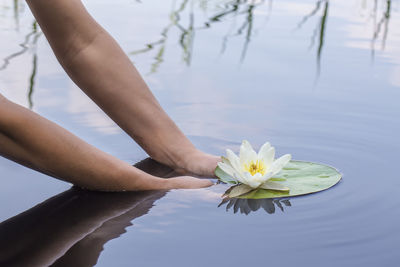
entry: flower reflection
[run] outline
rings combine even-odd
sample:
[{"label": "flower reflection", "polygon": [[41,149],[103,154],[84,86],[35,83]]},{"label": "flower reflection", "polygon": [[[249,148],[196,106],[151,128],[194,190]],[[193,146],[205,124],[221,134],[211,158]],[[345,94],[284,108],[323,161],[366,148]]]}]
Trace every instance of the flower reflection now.
[{"label": "flower reflection", "polygon": [[218,206],[219,207],[226,205],[226,211],[232,209],[235,214],[240,211],[241,214],[245,214],[247,215],[252,212],[259,210],[261,208],[269,214],[274,214],[277,208],[284,212],[284,207],[290,207],[291,203],[289,199],[252,199],[230,198],[224,198]]}]

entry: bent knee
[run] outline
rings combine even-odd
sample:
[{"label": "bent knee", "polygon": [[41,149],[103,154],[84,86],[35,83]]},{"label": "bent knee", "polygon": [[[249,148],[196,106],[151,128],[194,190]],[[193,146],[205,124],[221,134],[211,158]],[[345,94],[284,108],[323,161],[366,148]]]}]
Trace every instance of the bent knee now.
[{"label": "bent knee", "polygon": [[5,109],[5,105],[8,101],[6,97],[4,97],[0,92],[0,112],[4,107]]},{"label": "bent knee", "polygon": [[8,121],[10,118],[10,114],[12,110],[11,111],[10,106],[11,102],[5,97],[1,94],[0,95],[0,126],[4,125],[4,123],[8,122]]}]

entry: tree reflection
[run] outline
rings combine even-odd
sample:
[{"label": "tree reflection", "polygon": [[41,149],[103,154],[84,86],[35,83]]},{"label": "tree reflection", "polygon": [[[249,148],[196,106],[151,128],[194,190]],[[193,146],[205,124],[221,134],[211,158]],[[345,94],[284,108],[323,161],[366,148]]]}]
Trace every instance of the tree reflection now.
[{"label": "tree reflection", "polygon": [[[167,39],[172,28],[179,30],[179,45],[182,50],[182,58],[186,65],[190,65],[193,53],[193,47],[195,32],[211,28],[213,24],[225,21],[226,18],[233,17],[232,24],[234,34],[230,32],[223,37],[221,53],[224,52],[229,38],[244,35],[244,43],[240,58],[240,62],[244,62],[253,31],[254,19],[254,12],[256,7],[264,4],[264,0],[258,1],[254,0],[250,1],[249,0],[219,1],[216,5],[223,3],[221,6],[222,10],[211,16],[205,21],[200,23],[199,26],[195,26],[195,17],[194,6],[195,0],[182,0],[176,9],[174,6],[169,16],[170,21],[166,27],[160,32],[162,37],[158,40],[146,44],[145,48],[133,51],[129,54],[136,55],[149,52],[157,48],[158,49],[154,57],[155,61],[151,66],[150,73],[155,73],[164,60]],[[182,16],[186,9],[189,9],[187,25],[183,25]],[[200,1],[200,7],[206,10],[208,6],[205,1]],[[236,27],[236,18],[244,18],[239,27]]]},{"label": "tree reflection", "polygon": [[[20,44],[21,50],[11,54],[3,59],[3,63],[0,67],[0,72],[6,69],[13,59],[18,57],[26,53],[30,49],[28,48],[33,48],[32,65],[32,70],[29,79],[28,91],[27,96],[28,100],[29,108],[33,109],[33,95],[35,82],[36,78],[37,70],[38,59],[36,47],[38,40],[42,33],[39,31],[37,23],[35,19],[32,24],[32,29],[29,33],[25,35],[24,41]],[[16,5],[18,7],[18,1],[15,1]],[[18,9],[14,12],[18,13]]]},{"label": "tree reflection", "polygon": [[[180,44],[183,49],[184,53],[184,60],[189,66],[191,57],[191,47],[192,47],[190,40],[192,41],[194,35],[189,31],[193,31],[193,27],[191,26],[186,30],[183,26],[179,24],[180,18],[180,13],[184,11],[188,3],[188,0],[184,0],[181,4],[177,9],[172,11],[170,15],[170,23],[162,30],[161,35],[161,39],[155,41],[150,43],[146,44],[144,49],[137,50],[130,53],[131,55],[135,55],[145,53],[150,51],[157,47],[159,47],[155,57],[155,62],[151,64],[151,69],[150,73],[155,73],[158,69],[161,63],[162,63],[169,32],[172,28],[176,27],[181,31]],[[185,40],[185,36],[192,37],[189,41]],[[192,24],[194,20],[192,16]]]},{"label": "tree reflection", "polygon": [[[310,48],[313,47],[318,36],[317,61],[317,80],[321,72],[321,65],[322,53],[324,45],[326,32],[329,6],[329,0],[319,0],[315,2],[315,7],[311,11],[311,12],[304,16],[297,26],[297,29],[299,29],[312,17],[319,13],[321,9],[321,15],[317,25],[313,32],[310,44]],[[377,16],[378,12],[378,0],[374,0],[373,10],[372,12],[374,21],[373,26],[373,32],[371,40],[371,55],[373,60],[376,48],[375,47],[380,35],[382,34],[382,38],[381,49],[384,51],[389,30],[389,24],[391,16],[391,6],[392,8],[391,0],[384,0],[384,9],[382,13],[381,18],[378,20]]]},{"label": "tree reflection", "polygon": [[17,57],[22,55],[28,51],[30,47],[35,46],[37,43],[38,39],[42,32],[38,32],[38,28],[37,23],[35,20],[32,24],[32,29],[29,33],[25,35],[24,41],[18,45],[22,48],[22,49],[9,55],[4,58],[3,57],[3,62],[0,66],[0,71],[5,70],[11,62],[11,60]]},{"label": "tree reflection", "polygon": [[38,60],[37,53],[36,45],[41,33],[38,33],[38,26],[36,21],[34,21],[32,27],[35,34],[32,44],[34,45],[34,50],[32,62],[32,71],[29,80],[28,98],[29,108],[32,109],[33,107],[33,94],[37,71],[37,64]]},{"label": "tree reflection", "polygon": [[327,20],[328,15],[329,1],[325,1],[324,5],[323,14],[322,14],[319,26],[319,43],[317,51],[317,77],[319,77],[321,70],[321,55],[324,43],[325,37],[325,31]]},{"label": "tree reflection", "polygon": [[261,208],[269,214],[274,214],[277,208],[284,212],[284,206],[290,208],[291,204],[289,199],[253,199],[231,198],[224,198],[218,206],[219,207],[226,205],[226,211],[233,210],[234,213],[241,212],[239,213],[248,215],[251,212],[257,211]]},{"label": "tree reflection", "polygon": [[[182,50],[182,57],[184,62],[190,66],[193,50],[194,36],[196,31],[207,29],[211,28],[213,24],[222,22],[226,23],[231,22],[231,27],[228,33],[223,36],[222,43],[221,53],[224,53],[227,47],[229,39],[238,36],[244,36],[244,42],[240,58],[240,62],[244,62],[251,39],[254,32],[254,13],[256,8],[265,4],[265,0],[261,0],[257,1],[241,0],[228,1],[222,5],[222,10],[212,15],[198,27],[194,27],[195,15],[193,11],[193,4],[195,0],[191,1],[188,26],[183,26],[181,22],[182,15],[189,5],[189,0],[183,0],[176,10],[174,8],[170,15],[170,23],[162,30],[161,34],[162,38],[153,42],[146,44],[145,48],[133,51],[130,55],[136,55],[149,52],[158,47],[157,51],[154,58],[155,60],[151,67],[150,73],[155,73],[164,59],[168,34],[173,27],[180,31],[179,44]],[[318,35],[317,62],[317,78],[321,70],[322,51],[324,46],[329,6],[329,0],[318,0],[315,5],[312,11],[304,17],[297,25],[298,30],[312,17],[322,10],[321,16],[311,38],[310,48],[313,46]],[[269,1],[267,21],[272,10],[272,1]],[[208,6],[204,3],[200,1],[200,6],[207,11]],[[236,26],[238,18],[243,18],[243,22]]]},{"label": "tree reflection", "polygon": [[[126,227],[132,225],[131,221],[148,213],[153,206],[155,201],[163,197],[167,191],[119,192],[121,193],[93,192],[73,187],[16,216],[0,223],[0,266],[94,266],[107,242],[118,237],[125,232]],[[139,168],[154,175],[165,177],[175,174],[171,169],[152,160],[148,159],[135,165]]]},{"label": "tree reflection", "polygon": [[[255,32],[255,13],[259,7],[266,5],[265,0],[220,0],[216,1],[198,0],[175,0],[166,26],[162,28],[159,39],[148,43],[141,49],[133,51],[129,55],[135,55],[147,53],[154,53],[154,59],[150,67],[150,73],[156,73],[166,57],[168,39],[172,37],[172,31],[178,31],[177,41],[181,52],[182,60],[187,66],[191,66],[194,50],[195,35],[200,31],[206,30],[216,26],[220,23],[228,24],[228,32],[221,34],[221,54],[225,53],[230,40],[238,37],[243,38],[243,44],[238,57],[240,64],[245,60],[252,39]],[[326,46],[327,26],[330,5],[335,3],[328,0],[316,0],[312,8],[297,24],[296,29],[300,29],[313,18],[317,18],[317,22],[311,34],[309,49],[316,47],[316,79],[318,79],[321,73],[324,47]],[[384,50],[389,33],[389,25],[393,8],[391,0],[384,0],[381,12],[378,0],[372,0],[373,29],[371,39],[371,58],[374,59],[377,43],[381,39],[381,49]],[[20,45],[21,49],[5,57],[0,65],[0,71],[6,69],[13,59],[26,53],[30,47],[35,47],[41,33],[38,29],[36,21],[34,21],[30,32],[26,34],[24,40]],[[34,90],[37,71],[38,57],[35,48],[32,58],[32,70],[29,77],[28,95],[27,96],[30,108],[34,107],[32,98]],[[18,32],[20,25],[20,15],[25,7],[25,2],[18,0],[13,0],[12,5],[5,7],[12,10],[15,23],[15,28]],[[267,22],[272,10],[272,0],[268,0],[268,11],[265,16]],[[204,20],[199,20],[199,10],[209,14]]]},{"label": "tree reflection", "polygon": [[[256,7],[260,6],[265,4],[265,0],[258,1],[254,0],[250,1],[241,1],[239,0],[231,2],[231,6],[226,4],[226,9],[219,13],[210,17],[209,21],[205,22],[206,28],[209,28],[214,23],[223,21],[224,17],[227,17],[228,15],[232,15],[234,19],[243,14],[246,15],[241,25],[235,29],[235,21],[230,25],[233,26],[230,31],[223,39],[221,52],[223,53],[226,49],[229,38],[233,37],[240,36],[245,32],[245,39],[240,58],[240,62],[244,61],[253,32],[254,22],[254,12]],[[267,19],[268,21],[270,13],[272,9],[272,0],[270,0],[269,5]]]},{"label": "tree reflection", "polygon": [[20,7],[19,0],[14,0],[13,3],[14,18],[17,31],[18,29],[19,31],[19,11]]},{"label": "tree reflection", "polygon": [[322,13],[316,27],[313,32],[309,48],[311,49],[315,44],[315,40],[318,35],[318,44],[316,60],[317,68],[317,72],[316,79],[318,79],[320,75],[321,71],[321,62],[323,47],[324,46],[326,29],[328,15],[329,5],[329,0],[318,0],[315,4],[315,6],[309,14],[305,15],[302,19],[297,25],[297,29],[300,29],[309,19],[317,14],[322,9]]},{"label": "tree reflection", "polygon": [[380,35],[383,26],[383,32],[381,49],[384,50],[385,48],[387,38],[388,34],[390,17],[391,17],[391,0],[386,0],[385,3],[385,8],[381,18],[377,23],[377,11],[378,5],[377,0],[374,0],[373,16],[374,18],[374,27],[373,34],[371,42],[371,53],[372,59],[374,59],[375,53],[375,46],[376,42]]}]

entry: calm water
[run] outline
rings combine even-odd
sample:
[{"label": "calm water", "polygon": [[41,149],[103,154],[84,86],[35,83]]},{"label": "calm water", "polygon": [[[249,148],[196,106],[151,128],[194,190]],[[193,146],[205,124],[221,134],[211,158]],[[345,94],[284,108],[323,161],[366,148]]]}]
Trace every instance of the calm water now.
[{"label": "calm water", "polygon": [[[0,195],[0,262],[10,258],[21,266],[47,265],[68,266],[257,266],[397,266],[400,257],[398,251],[400,243],[400,179],[398,171],[400,116],[400,1],[361,0],[311,1],[145,0],[140,2],[132,0],[85,1],[90,12],[118,41],[136,65],[165,109],[198,147],[221,156],[226,148],[238,149],[242,139],[247,138],[257,147],[267,140],[275,145],[279,154],[291,153],[295,159],[321,162],[337,167],[344,175],[343,181],[330,190],[309,196],[273,201],[220,203],[224,185],[217,185],[207,189],[117,194],[91,193],[70,188],[69,185],[0,158],[1,182]],[[56,122],[97,147],[133,164],[145,158],[146,154],[94,105],[69,79],[58,64],[24,1],[0,0],[0,91],[9,98]],[[162,176],[170,171],[146,161],[141,167]]]}]

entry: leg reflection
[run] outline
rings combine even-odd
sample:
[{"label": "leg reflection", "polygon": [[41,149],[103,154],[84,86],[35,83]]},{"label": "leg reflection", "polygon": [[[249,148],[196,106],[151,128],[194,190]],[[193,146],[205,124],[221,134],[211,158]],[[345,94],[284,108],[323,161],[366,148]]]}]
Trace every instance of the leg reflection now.
[{"label": "leg reflection", "polygon": [[[27,211],[5,221],[0,224],[0,266],[91,266],[95,265],[103,248],[104,244],[126,232],[126,227],[130,226],[132,220],[148,213],[155,201],[163,197],[167,193],[163,191],[151,191],[112,193],[87,191],[77,188],[73,188],[51,198]],[[152,173],[171,175],[170,169],[151,160],[146,160],[136,166]]]}]

